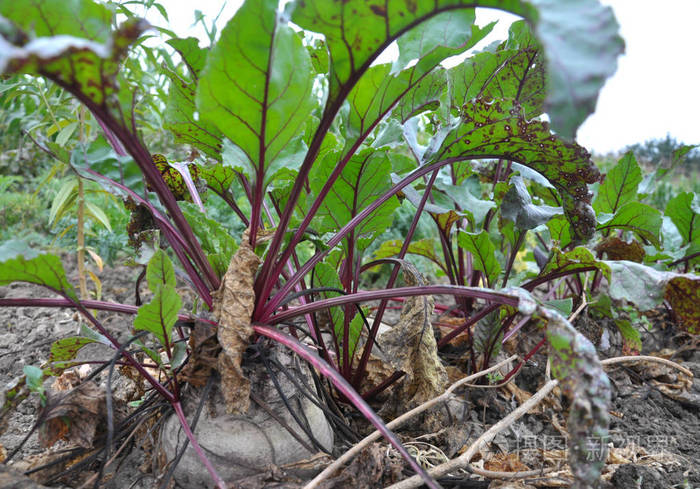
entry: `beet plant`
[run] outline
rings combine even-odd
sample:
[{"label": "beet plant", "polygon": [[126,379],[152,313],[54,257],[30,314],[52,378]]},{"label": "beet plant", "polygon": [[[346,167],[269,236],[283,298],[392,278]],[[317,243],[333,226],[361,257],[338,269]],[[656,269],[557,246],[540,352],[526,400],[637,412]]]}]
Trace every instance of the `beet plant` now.
[{"label": "beet plant", "polygon": [[[430,487],[438,487],[364,400],[408,375],[400,367],[380,385],[369,388],[362,383],[389,302],[439,294],[455,297],[453,330],[436,341],[441,349],[459,334],[467,337],[466,357],[474,371],[487,367],[503,342],[531,319],[545,326],[541,344],[549,343],[556,377],[563,380],[572,402],[568,428],[573,438],[570,460],[577,487],[589,487],[597,478],[606,456],[586,446],[586,436],[605,438],[610,387],[593,347],[557,310],[569,310],[607,279],[618,299],[639,300],[610,273],[635,273],[639,266],[665,284],[677,281],[681,290],[698,294],[694,279],[609,257],[613,244],[595,254],[583,245],[595,235],[610,240],[618,233],[637,233],[646,244],[659,246],[660,213],[649,232],[646,204],[635,201],[637,190],[608,176],[592,202],[591,186],[601,180],[588,152],[574,141],[577,128],[594,109],[601,85],[614,71],[623,46],[613,14],[594,0],[548,1],[295,1],[279,10],[276,0],[246,1],[210,48],[201,48],[195,38],[167,40],[182,62],[167,61],[159,69],[169,82],[167,91],[145,92],[134,74],[138,59],[131,48],[141,44],[149,24],[133,17],[116,26],[114,7],[87,0],[0,1],[0,73],[41,76],[73,95],[102,127],[104,136],[75,150],[69,160],[76,171],[123,199],[133,215],[128,231],[146,268],[143,277],[153,295],[149,302],[135,306],[79,299],[56,256],[37,252],[14,240],[0,247],[0,285],[21,280],[43,286],[59,297],[42,299],[0,299],[0,306],[72,307],[89,321],[80,336],[56,341],[43,375],[57,375],[75,364],[78,349],[95,341],[112,347],[117,361],[132,366],[173,409],[217,486],[226,487],[193,436],[180,403],[188,370],[202,362],[189,335],[201,322],[215,326],[220,351],[216,362],[228,413],[247,411],[251,387],[242,370],[247,346],[272,341],[292,349],[332,383],[336,399],[353,405],[391,441]],[[492,30],[475,24],[474,7],[501,8],[525,19],[512,25],[507,40],[489,46],[447,69],[442,60],[469,51]],[[141,132],[149,110],[162,110],[163,124],[179,146],[166,155],[152,154]],[[680,196],[667,211],[688,247],[698,243],[690,221],[698,215],[693,196]],[[100,322],[95,309],[133,315],[134,342],[121,343]],[[208,214],[207,194],[222,199],[245,231],[239,240]],[[418,254],[435,263],[447,283],[428,285],[407,259]],[[413,216],[402,240],[379,243],[376,239],[392,225],[399,206]],[[176,271],[199,296],[195,308],[184,312],[176,288]],[[5,395],[4,414],[28,394],[23,379]],[[388,281],[364,290],[364,277],[378,267],[389,267]],[[429,308],[423,302],[419,341],[433,336]],[[396,41],[399,54],[392,63],[376,64],[377,57]],[[420,221],[435,225],[433,238],[413,239]],[[428,394],[437,396],[445,386],[438,377]],[[371,318],[362,303],[380,301]],[[692,254],[667,259],[691,264]],[[160,347],[143,341],[145,331]],[[528,249],[538,261],[522,259]]]}]

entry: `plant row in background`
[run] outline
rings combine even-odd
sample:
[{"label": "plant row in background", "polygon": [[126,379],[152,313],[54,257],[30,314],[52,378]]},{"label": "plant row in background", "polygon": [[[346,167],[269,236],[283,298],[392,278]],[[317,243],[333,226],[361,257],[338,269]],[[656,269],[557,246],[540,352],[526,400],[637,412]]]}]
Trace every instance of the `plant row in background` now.
[{"label": "plant row in background", "polygon": [[[41,379],[75,365],[78,350],[89,343],[104,343],[149,383],[154,392],[172,405],[192,443],[218,485],[224,485],[190,431],[181,406],[182,374],[199,361],[187,337],[198,319],[216,325],[221,352],[216,363],[229,413],[247,411],[250,385],[240,369],[247,345],[269,339],[293,349],[332,382],[336,398],[353,404],[388,437],[430,487],[437,487],[364,401],[407,374],[399,368],[382,385],[363,385],[375,341],[389,301],[436,294],[452,296],[455,304],[436,304],[445,321],[436,348],[445,348],[455,336],[465,338],[463,354],[472,371],[486,368],[504,343],[532,320],[543,326],[542,340],[528,356],[548,342],[557,378],[568,379],[566,392],[574,399],[568,429],[578,435],[606,435],[609,384],[591,344],[563,318],[584,301],[615,320],[630,351],[639,350],[639,334],[618,310],[628,302],[643,311],[665,302],[688,332],[699,332],[697,267],[700,262],[699,199],[693,192],[678,192],[661,210],[648,205],[655,189],[693,148],[679,147],[668,164],[645,176],[630,152],[602,177],[587,151],[573,141],[577,128],[593,109],[603,82],[613,71],[623,46],[611,11],[592,0],[564,2],[364,2],[291,1],[280,13],[277,1],[246,1],[210,48],[202,48],[194,38],[167,40],[182,62],[164,50],[144,47],[148,25],[122,7],[85,0],[30,2],[0,0],[0,71],[14,76],[15,89],[29,83],[27,73],[48,79],[54,97],[70,94],[79,102],[70,113],[50,116],[43,138],[33,142],[76,175],[54,201],[56,217],[76,199],[79,214],[111,225],[84,196],[93,183],[122,200],[131,214],[126,230],[153,298],[138,307],[87,299],[86,290],[77,295],[56,255],[39,254],[16,240],[0,247],[0,284],[23,281],[42,285],[60,296],[55,299],[0,299],[0,306],[36,305],[76,308],[89,322],[80,336],[55,342],[50,361],[6,393],[5,412],[41,385]],[[526,19],[512,24],[508,37],[447,70],[439,63],[474,47],[493,27],[476,27],[473,6],[502,8]],[[606,454],[594,458],[578,437],[569,459],[579,488],[596,480]],[[133,314],[134,341],[123,344],[103,326],[95,309]],[[176,289],[176,269],[199,297],[191,310],[184,311]],[[400,52],[393,64],[373,64],[379,53],[396,40]],[[409,262],[414,259],[443,284],[429,285]],[[378,237],[393,226],[401,226],[401,239],[379,242]],[[423,395],[438,395],[445,386],[439,378]],[[422,332],[432,331],[426,307]],[[115,26],[115,9],[129,18]],[[366,290],[367,276],[383,280]],[[363,303],[379,300],[372,313]],[[158,375],[144,365],[157,365]]]}]

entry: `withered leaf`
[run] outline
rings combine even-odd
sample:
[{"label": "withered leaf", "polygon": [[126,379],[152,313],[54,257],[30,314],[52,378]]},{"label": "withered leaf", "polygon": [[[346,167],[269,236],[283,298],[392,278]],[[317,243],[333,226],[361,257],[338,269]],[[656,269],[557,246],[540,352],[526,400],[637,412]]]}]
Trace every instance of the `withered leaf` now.
[{"label": "withered leaf", "polygon": [[190,336],[189,345],[192,352],[187,363],[182,370],[180,374],[181,379],[195,386],[201,387],[206,384],[221,348],[217,341],[217,331],[215,326],[205,321],[196,320]]},{"label": "withered leaf", "polygon": [[605,239],[598,244],[595,249],[597,252],[606,253],[609,260],[628,260],[639,263],[642,262],[646,254],[640,243],[634,239],[629,242],[624,241],[616,236],[612,236]]},{"label": "withered leaf", "polygon": [[[406,374],[391,400],[396,411],[404,412],[442,393],[447,383],[447,373],[438,356],[436,341],[430,320],[434,305],[432,296],[406,297],[399,321],[393,328],[380,336],[378,341],[392,366]],[[407,285],[417,285],[425,283],[417,269],[407,262],[403,262],[404,279]],[[385,404],[384,412],[391,408]]]},{"label": "withered leaf", "polygon": [[247,412],[249,405],[250,381],[244,376],[241,366],[243,354],[250,341],[253,331],[250,321],[254,306],[255,297],[253,288],[255,276],[260,260],[250,245],[246,232],[238,249],[232,258],[227,271],[222,280],[220,288],[215,294],[214,312],[219,324],[217,335],[222,351],[218,358],[217,368],[221,376],[223,393],[227,412],[231,414]]},{"label": "withered leaf", "polygon": [[93,382],[86,382],[69,391],[64,391],[50,395],[45,410],[41,417],[45,420],[39,432],[39,442],[44,447],[49,447],[62,439],[84,448],[91,448],[96,437],[98,426],[104,425],[105,411],[105,391]]}]

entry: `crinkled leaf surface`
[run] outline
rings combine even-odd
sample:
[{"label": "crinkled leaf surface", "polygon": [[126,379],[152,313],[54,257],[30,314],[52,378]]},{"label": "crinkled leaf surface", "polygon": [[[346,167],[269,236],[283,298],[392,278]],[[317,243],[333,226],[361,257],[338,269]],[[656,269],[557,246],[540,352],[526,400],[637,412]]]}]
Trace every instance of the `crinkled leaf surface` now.
[{"label": "crinkled leaf surface", "polygon": [[474,269],[483,272],[487,278],[487,282],[489,286],[493,285],[497,279],[502,268],[496,258],[496,247],[485,230],[479,233],[469,233],[464,231],[460,231],[458,237],[458,242],[459,246],[472,254],[473,265]]},{"label": "crinkled leaf surface", "polygon": [[513,221],[518,228],[529,230],[547,222],[556,215],[562,214],[563,210],[559,207],[554,207],[546,205],[536,205],[532,203],[532,199],[521,176],[515,176],[510,179],[511,187],[506,194],[503,199],[501,207],[501,215],[505,218]]},{"label": "crinkled leaf surface", "polygon": [[47,287],[78,302],[78,297],[74,288],[68,281],[60,259],[56,255],[46,254],[38,254],[29,248],[28,244],[14,240],[0,244],[0,287],[18,281],[31,283]]},{"label": "crinkled leaf surface", "polygon": [[486,7],[499,8],[524,17],[534,25],[534,30],[543,47],[548,64],[551,68],[550,87],[547,103],[554,127],[565,138],[573,138],[577,128],[594,109],[598,93],[603,83],[616,69],[616,59],[623,49],[623,43],[617,32],[618,27],[610,8],[601,6],[597,0],[577,0],[566,2],[551,0],[536,0],[531,2],[486,0],[477,1],[443,0],[432,2],[417,2],[410,0],[328,2],[324,0],[306,0],[297,4],[293,11],[292,21],[302,27],[325,35],[331,58],[330,101],[340,100],[382,50],[410,28],[444,11],[461,8]]},{"label": "crinkled leaf surface", "polygon": [[23,45],[15,45],[0,36],[0,73],[27,73],[44,75],[75,93],[83,94],[85,99],[96,106],[104,106],[118,93],[118,86],[114,81],[119,69],[119,63],[131,43],[135,41],[148,26],[143,20],[129,20],[118,29],[112,32],[111,25],[113,14],[106,6],[89,0],[41,0],[27,1],[1,0],[0,5],[0,16],[10,20],[21,32],[15,33],[18,38],[29,37],[29,42]]},{"label": "crinkled leaf surface", "polygon": [[529,119],[539,116],[543,112],[545,92],[545,82],[544,63],[538,43],[530,34],[529,29],[524,21],[518,21],[511,26],[508,41],[502,44],[496,52],[485,51],[468,58],[461,64],[449,70],[449,76],[453,93],[453,104],[458,108],[475,98],[492,99],[514,99],[522,106],[525,116]]},{"label": "crinkled leaf surface", "polygon": [[196,106],[195,102],[196,88],[200,73],[204,66],[207,58],[207,50],[199,47],[197,39],[192,37],[184,39],[172,39],[167,41],[181,56],[188,69],[188,74],[183,73],[181,69],[176,71],[164,66],[164,72],[171,81],[164,116],[165,122],[164,127],[173,133],[177,142],[194,146],[212,158],[220,161],[222,148],[222,134],[213,123],[204,118],[196,117]]},{"label": "crinkled leaf surface", "polygon": [[669,200],[664,214],[671,219],[678,229],[683,239],[683,244],[691,243],[695,242],[700,243],[700,198],[692,192],[681,192]]},{"label": "crinkled leaf surface", "polygon": [[277,11],[278,2],[274,0],[250,0],[245,2],[222,31],[220,39],[209,54],[206,65],[200,75],[196,101],[200,119],[214,125],[239,148],[243,156],[241,163],[261,191],[276,171],[285,166],[299,165],[305,149],[301,137],[308,119],[318,102],[313,90],[315,74],[308,52],[292,28],[284,23]]},{"label": "crinkled leaf surface", "polygon": [[603,183],[599,187],[597,195],[593,202],[593,207],[597,213],[614,213],[623,205],[634,200],[636,197],[639,184],[642,180],[642,176],[641,171],[632,152],[627,152],[620,160],[604,177]]},{"label": "crinkled leaf surface", "polygon": [[[390,171],[392,166],[385,152],[366,149],[354,155],[345,167],[321,206],[318,216],[324,218],[324,229],[328,231],[339,229],[383,194],[391,185]],[[394,211],[399,205],[397,197],[392,197],[355,228],[353,234],[359,249],[364,249],[381,233],[391,226]],[[310,177],[312,191],[317,193],[333,171],[337,159],[331,154],[316,164]]]},{"label": "crinkled leaf surface", "polygon": [[571,223],[575,234],[579,239],[591,237],[594,231],[595,218],[590,205],[590,196],[587,185],[598,180],[599,174],[587,151],[577,144],[563,141],[550,132],[548,123],[536,120],[527,120],[520,105],[516,102],[507,100],[491,101],[477,98],[461,107],[461,124],[447,137],[439,154],[440,159],[449,158],[467,159],[480,158],[502,158],[517,162],[533,169],[548,179],[560,193],[565,214]]},{"label": "crinkled leaf surface", "polygon": [[600,224],[596,229],[600,231],[608,231],[614,229],[619,229],[633,232],[652,243],[659,248],[660,245],[659,234],[662,223],[662,217],[660,212],[652,207],[638,202],[630,202],[620,207],[612,218],[607,221]]}]

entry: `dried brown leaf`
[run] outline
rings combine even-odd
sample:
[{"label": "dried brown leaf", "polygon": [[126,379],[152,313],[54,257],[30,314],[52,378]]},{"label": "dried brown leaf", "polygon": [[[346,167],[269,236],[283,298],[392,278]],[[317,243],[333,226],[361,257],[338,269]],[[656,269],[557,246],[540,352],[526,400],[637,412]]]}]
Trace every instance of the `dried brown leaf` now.
[{"label": "dried brown leaf", "polygon": [[253,288],[256,271],[261,261],[250,245],[247,237],[248,233],[244,233],[241,245],[233,256],[219,289],[215,294],[214,312],[219,324],[217,335],[222,351],[218,358],[217,368],[221,376],[222,388],[227,412],[231,414],[247,412],[250,404],[250,382],[245,376],[241,367],[243,354],[253,334],[253,330],[250,321],[254,306],[255,297]]},{"label": "dried brown leaf", "polygon": [[612,236],[605,239],[596,246],[595,251],[602,253],[606,253],[609,260],[627,260],[639,263],[642,263],[646,254],[643,248],[639,242],[635,240],[627,242],[615,236]]},{"label": "dried brown leaf", "polygon": [[378,443],[373,443],[362,450],[349,466],[344,469],[338,476],[327,480],[319,485],[319,489],[343,489],[347,488],[362,489],[373,489],[379,487],[385,487],[400,480],[403,466],[400,460],[390,457],[386,447]]},{"label": "dried brown leaf", "polygon": [[41,416],[45,420],[39,432],[39,442],[44,447],[49,447],[62,439],[84,448],[91,448],[96,437],[98,426],[103,426],[105,415],[105,391],[92,382],[86,382],[71,390],[49,395],[46,406]]},{"label": "dried brown leaf", "polygon": [[[429,296],[406,297],[399,321],[393,328],[380,336],[378,341],[393,368],[406,373],[391,399],[391,405],[385,404],[382,414],[389,414],[392,409],[396,412],[403,412],[439,395],[444,391],[448,381],[447,373],[438,356],[436,341],[430,319],[434,308],[433,298]],[[417,269],[408,263],[403,263],[404,279],[407,285],[417,285],[425,283]]]},{"label": "dried brown leaf", "polygon": [[221,350],[221,348],[217,340],[217,328],[212,324],[208,322],[196,320],[190,336],[189,343],[191,354],[187,363],[182,370],[179,377],[190,384],[199,387],[204,386],[211,374],[212,369]]}]

